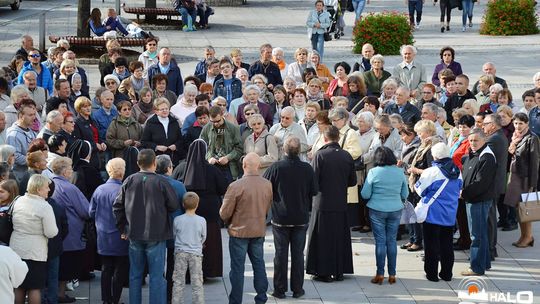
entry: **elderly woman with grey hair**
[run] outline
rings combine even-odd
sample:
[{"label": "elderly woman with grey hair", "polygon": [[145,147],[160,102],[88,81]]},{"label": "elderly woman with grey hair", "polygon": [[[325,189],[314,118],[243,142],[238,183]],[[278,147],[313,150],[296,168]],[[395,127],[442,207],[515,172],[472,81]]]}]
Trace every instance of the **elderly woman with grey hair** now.
[{"label": "elderly woman with grey hair", "polygon": [[278,65],[282,79],[286,77],[288,65],[285,60],[284,57],[284,50],[280,47],[274,47],[272,50],[272,61]]},{"label": "elderly woman with grey hair", "polygon": [[276,124],[271,127],[269,133],[275,137],[278,147],[279,155],[279,159],[283,159],[283,151],[282,149],[284,141],[287,137],[293,135],[299,138],[301,143],[300,159],[307,162],[307,156],[308,146],[306,137],[305,133],[303,129],[298,123],[294,122],[295,110],[290,106],[286,106],[281,112],[280,118],[281,118],[280,122]]},{"label": "elderly woman with grey hair", "polygon": [[253,131],[253,133],[246,138],[244,142],[244,156],[253,151],[260,156],[260,160],[259,173],[262,175],[270,165],[277,161],[279,156],[277,143],[273,135],[269,134],[265,126],[264,119],[259,113],[249,116],[248,123]]},{"label": "elderly woman with grey hair", "polygon": [[316,68],[312,64],[308,59],[308,52],[306,48],[297,48],[294,54],[295,62],[290,64],[287,69],[287,76],[293,78],[296,82],[297,87],[303,83],[302,76],[306,68]]},{"label": "elderly woman with grey hair", "polygon": [[24,281],[19,287],[15,289],[15,303],[24,303],[27,295],[29,304],[41,303],[41,289],[45,288],[47,277],[47,265],[48,239],[54,237],[58,232],[54,213],[52,208],[45,199],[48,197],[50,180],[46,177],[38,174],[32,176],[29,180],[26,194],[16,200],[13,204],[12,214],[13,230],[10,240],[10,248],[18,254],[27,265],[29,270]]},{"label": "elderly woman with grey hair", "polygon": [[17,108],[20,103],[23,99],[30,99],[30,92],[25,85],[20,85],[15,86],[11,90],[10,98],[12,103],[6,107],[3,111],[5,115],[5,122],[6,128],[12,126],[14,122],[16,122],[18,118],[18,112]]},{"label": "elderly woman with grey hair", "polygon": [[174,115],[178,120],[180,125],[182,125],[184,120],[187,116],[195,111],[197,104],[195,99],[198,93],[197,85],[189,84],[185,84],[184,91],[182,96],[178,98],[177,102],[173,105],[172,105],[170,109],[170,113]]},{"label": "elderly woman with grey hair", "polygon": [[397,159],[400,157],[402,148],[402,141],[398,130],[392,127],[392,124],[388,114],[384,114],[377,116],[374,120],[374,128],[377,132],[374,136],[373,140],[367,152],[362,154],[362,158],[363,162],[368,170],[373,166],[373,161],[374,153],[377,147],[382,146],[386,146],[392,150]]},{"label": "elderly woman with grey hair", "polygon": [[253,76],[252,75],[251,82],[252,84],[257,86],[260,90],[259,95],[259,99],[264,102],[268,104],[270,104],[274,103],[274,98],[273,93],[269,91],[267,87],[268,83],[268,79],[262,74],[257,74]]},{"label": "elderly woman with grey hair", "polygon": [[239,105],[237,112],[236,117],[238,124],[241,124],[248,120],[246,118],[244,115],[244,108],[249,104],[257,105],[259,112],[265,119],[265,123],[268,127],[272,126],[273,122],[273,118],[271,108],[271,106],[260,99],[261,90],[258,85],[248,85],[244,90],[244,99],[247,101],[243,104]]},{"label": "elderly woman with grey hair", "polygon": [[[344,108],[334,108],[329,113],[329,118],[333,126],[335,126],[339,131],[339,139],[338,144],[351,155],[352,159],[356,160],[361,156],[362,152],[360,145],[360,139],[357,132],[350,127],[349,122],[349,112]],[[356,216],[351,217],[351,214],[357,214],[359,200],[358,189],[356,185],[352,187],[349,187],[347,193],[348,193],[347,202],[350,204],[357,204],[355,205],[349,205],[349,222],[350,224],[355,222]]]},{"label": "elderly woman with grey hair", "polygon": [[395,98],[395,94],[399,86],[397,81],[393,78],[389,78],[382,82],[380,92],[381,90],[381,94],[379,99],[380,103],[380,108],[384,111],[385,108],[391,106],[396,103]]},{"label": "elderly woman with grey hair", "polygon": [[371,69],[363,73],[364,81],[369,92],[373,95],[379,97],[382,92],[382,87],[384,82],[391,77],[391,73],[384,70],[384,65],[385,61],[383,55],[377,54],[370,59]]}]

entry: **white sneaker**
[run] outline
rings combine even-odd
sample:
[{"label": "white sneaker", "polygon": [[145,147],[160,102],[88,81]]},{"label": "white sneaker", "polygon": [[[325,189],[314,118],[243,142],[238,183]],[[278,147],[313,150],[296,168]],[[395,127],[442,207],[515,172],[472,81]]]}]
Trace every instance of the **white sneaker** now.
[{"label": "white sneaker", "polygon": [[72,291],[74,290],[73,283],[70,281],[66,283],[66,290],[68,291]]},{"label": "white sneaker", "polygon": [[463,25],[462,32],[465,32],[466,31],[466,27],[464,26]]},{"label": "white sneaker", "polygon": [[79,287],[79,280],[77,279],[75,279],[71,282],[73,283],[73,287],[75,288]]},{"label": "white sneaker", "polygon": [[417,23],[415,27],[415,29],[418,29],[416,30],[420,29],[420,23]]}]

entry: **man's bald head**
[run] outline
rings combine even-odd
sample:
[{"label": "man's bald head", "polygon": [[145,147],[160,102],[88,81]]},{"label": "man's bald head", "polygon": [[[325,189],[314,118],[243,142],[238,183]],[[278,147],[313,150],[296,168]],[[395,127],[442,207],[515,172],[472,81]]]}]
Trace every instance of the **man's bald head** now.
[{"label": "man's bald head", "polygon": [[243,162],[243,171],[249,174],[258,174],[258,170],[260,165],[260,159],[259,155],[253,152],[250,152],[244,157]]}]

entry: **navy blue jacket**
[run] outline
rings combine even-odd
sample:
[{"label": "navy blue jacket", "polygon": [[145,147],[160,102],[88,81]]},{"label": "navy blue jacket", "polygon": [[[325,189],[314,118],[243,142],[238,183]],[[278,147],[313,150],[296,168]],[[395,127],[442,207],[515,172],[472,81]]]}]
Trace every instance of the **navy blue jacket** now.
[{"label": "navy blue jacket", "polygon": [[[172,91],[178,96],[182,94],[184,89],[182,76],[179,68],[175,60],[171,59],[170,63],[170,67],[168,73],[167,72],[168,82],[167,89]],[[162,74],[159,67],[159,63],[153,65],[148,68],[148,79],[151,80],[154,76],[158,74]]]},{"label": "navy blue jacket", "polygon": [[242,90],[242,84],[240,80],[236,78],[232,77],[231,90],[231,96],[230,101],[227,97],[227,91],[224,83],[224,79],[222,78],[219,79],[214,82],[214,97],[221,96],[227,99],[227,104],[230,104],[231,101],[242,96],[243,95]]},{"label": "navy blue jacket", "polygon": [[266,69],[263,64],[260,60],[258,60],[252,64],[249,69],[249,78],[250,78],[257,74],[261,74],[265,76],[268,80],[268,84],[272,84],[274,86],[284,84],[282,79],[280,70],[277,64],[271,61]]}]

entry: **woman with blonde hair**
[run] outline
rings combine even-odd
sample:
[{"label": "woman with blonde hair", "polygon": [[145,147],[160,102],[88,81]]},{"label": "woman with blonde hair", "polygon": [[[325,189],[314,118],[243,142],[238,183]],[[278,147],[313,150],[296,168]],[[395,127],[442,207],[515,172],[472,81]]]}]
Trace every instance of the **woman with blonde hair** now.
[{"label": "woman with blonde hair", "polygon": [[480,107],[476,99],[471,99],[473,98],[469,99],[468,99],[463,102],[462,109],[466,110],[468,115],[475,116],[479,111]]},{"label": "woman with blonde hair", "polygon": [[479,92],[478,93],[475,97],[478,102],[481,106],[485,104],[488,104],[490,100],[489,95],[490,91],[490,87],[495,83],[494,78],[492,75],[482,75],[479,77],[478,84],[478,88]]},{"label": "woman with blonde hair", "polygon": [[308,52],[306,48],[297,48],[294,54],[295,62],[288,65],[287,72],[287,76],[292,78],[296,81],[296,85],[299,86],[303,83],[302,77],[303,73],[306,68],[315,68],[309,60],[308,62]]},{"label": "woman with blonde hair", "polygon": [[47,265],[48,239],[57,235],[58,231],[53,210],[51,206],[45,200],[48,196],[50,179],[40,174],[35,174],[29,179],[27,193],[23,196],[18,198],[13,204],[12,215],[13,231],[10,240],[10,248],[18,254],[26,263],[29,270],[24,281],[19,287],[15,289],[15,303],[20,304],[25,303],[26,296],[28,296],[28,304],[41,303],[41,289],[45,288],[47,277]]}]

